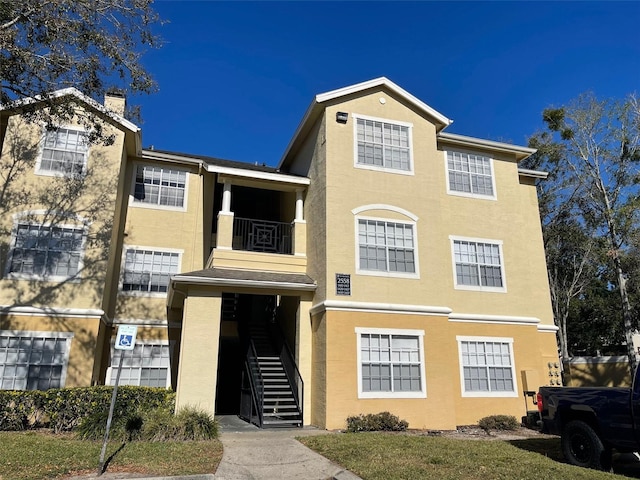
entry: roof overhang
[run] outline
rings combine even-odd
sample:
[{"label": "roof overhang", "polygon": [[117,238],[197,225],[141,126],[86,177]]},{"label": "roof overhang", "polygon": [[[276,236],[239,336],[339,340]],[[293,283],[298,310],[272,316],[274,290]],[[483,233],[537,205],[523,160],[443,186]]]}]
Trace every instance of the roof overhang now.
[{"label": "roof overhang", "polygon": [[279,164],[279,168],[284,164],[289,155],[298,145],[319,117],[328,103],[341,98],[361,93],[374,88],[382,87],[396,95],[433,120],[436,126],[436,131],[440,131],[450,125],[453,121],[429,106],[390,80],[385,77],[379,77],[374,79],[316,95],[306,111],[291,140],[287,146]]},{"label": "roof overhang", "polygon": [[441,132],[436,135],[439,142],[461,147],[487,150],[515,155],[517,162],[525,159],[536,152],[536,149],[506,143],[487,140],[455,134]]},{"label": "roof overhang", "polygon": [[533,170],[528,169],[518,168],[518,173],[520,176],[533,178],[538,179],[547,179],[549,175],[549,173],[548,172]]}]

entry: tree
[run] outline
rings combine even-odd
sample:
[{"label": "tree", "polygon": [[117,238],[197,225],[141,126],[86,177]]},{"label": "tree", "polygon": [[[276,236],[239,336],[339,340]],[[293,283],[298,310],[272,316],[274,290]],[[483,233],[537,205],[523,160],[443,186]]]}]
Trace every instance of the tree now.
[{"label": "tree", "polygon": [[[110,88],[124,89],[128,93],[151,93],[157,86],[141,63],[142,49],[159,47],[160,39],[152,33],[153,26],[159,23],[159,18],[151,8],[152,0],[0,0],[0,104],[20,105],[22,113],[45,122],[51,128],[77,115],[77,106],[68,102],[71,97],[57,98],[51,92],[73,86],[99,102]],[[90,115],[83,119],[88,130],[100,137],[100,124]],[[31,98],[38,98],[45,101],[47,108],[42,109],[42,103],[35,104],[24,101]]]},{"label": "tree", "polygon": [[[630,366],[635,369],[636,360],[632,339],[636,326],[627,283],[629,272],[624,268],[632,262],[625,261],[639,226],[640,156],[640,110],[638,101],[633,95],[621,101],[598,100],[592,93],[582,95],[564,107],[544,110],[542,115],[549,131],[535,135],[529,144],[543,146],[542,153],[548,165],[557,175],[552,186],[541,192],[541,213],[544,219],[551,211],[555,211],[558,218],[571,218],[573,224],[568,237],[563,237],[563,241],[575,240],[576,229],[585,231],[591,236],[604,242],[608,259],[613,269],[612,286],[619,292],[623,326]],[[581,261],[567,271],[583,274],[585,263]],[[567,233],[551,229],[546,236],[563,235]],[[554,189],[551,202],[544,196],[549,194],[549,189]],[[572,257],[565,257],[564,268],[568,265],[567,260]],[[555,228],[558,222],[547,223]],[[570,295],[571,287],[564,295]],[[550,264],[553,270],[553,259]]]}]

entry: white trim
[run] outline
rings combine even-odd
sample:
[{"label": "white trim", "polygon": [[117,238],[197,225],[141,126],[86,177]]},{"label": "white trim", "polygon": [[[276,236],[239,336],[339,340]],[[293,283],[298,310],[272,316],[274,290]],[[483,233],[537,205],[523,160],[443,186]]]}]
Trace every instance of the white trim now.
[{"label": "white trim", "polygon": [[[304,291],[316,291],[317,284],[305,284],[289,282],[266,281],[237,279],[227,279],[204,277],[192,276],[179,274],[170,277],[172,284],[178,283],[200,285],[210,285],[236,287],[243,287],[263,289],[278,289]],[[171,287],[175,289],[175,284]]]},{"label": "white trim", "polygon": [[253,179],[271,181],[279,183],[286,183],[298,186],[306,186],[310,185],[310,179],[306,177],[300,177],[279,173],[275,173],[252,170],[245,170],[237,168],[225,167],[213,164],[206,164],[206,171],[219,174]]},{"label": "white trim", "polygon": [[552,333],[554,334],[558,332],[559,328],[555,325],[554,325],[541,324],[537,326],[538,331],[542,333]]},{"label": "white trim", "polygon": [[135,325],[139,326],[162,327],[166,327],[168,323],[168,319],[149,319],[127,318],[114,318],[110,325]]},{"label": "white trim", "polygon": [[[413,138],[412,137],[413,125],[412,123],[363,115],[352,113],[353,123],[353,144],[354,158],[353,162],[354,168],[377,171],[387,173],[414,176],[414,170]],[[407,131],[409,147],[409,168],[406,170],[368,164],[358,163],[358,119],[373,121],[385,124],[407,127]]]},{"label": "white trim", "polygon": [[540,319],[534,317],[516,316],[490,315],[457,313],[456,313],[451,313],[449,316],[449,322],[476,323],[507,324],[516,325],[537,325],[540,323]]},{"label": "white trim", "polygon": [[[354,215],[354,231],[355,251],[356,273],[358,275],[384,277],[397,278],[416,279],[420,278],[419,256],[417,226],[416,221],[408,221],[386,218],[364,216]],[[413,251],[415,272],[406,272],[384,271],[361,269],[360,265],[359,246],[359,220],[367,220],[408,225],[410,225],[412,229]]]},{"label": "white trim", "polygon": [[325,300],[312,306],[309,313],[313,315],[327,311],[356,311],[366,313],[403,314],[418,315],[428,315],[447,316],[452,312],[449,307],[402,304],[363,302],[335,300]]},{"label": "white trim", "polygon": [[[144,208],[156,210],[183,212],[187,211],[189,187],[190,175],[190,170],[183,168],[176,168],[172,165],[168,166],[142,162],[133,162],[133,173],[131,181],[129,196],[128,207],[133,208]],[[138,165],[143,167],[147,166],[160,168],[164,170],[173,170],[185,173],[185,184],[183,194],[183,203],[182,207],[177,206],[163,205],[139,201],[135,199],[135,190]]]},{"label": "white trim", "polygon": [[[65,218],[76,223],[70,224],[63,224],[69,226],[77,226],[80,222],[85,226],[90,225],[91,221],[87,218],[74,213],[68,212],[51,211],[44,209],[33,209],[31,210],[25,210],[12,214],[12,219],[14,223],[19,222],[23,218],[27,218],[35,216],[49,214]],[[41,225],[49,225],[50,221]]]},{"label": "white trim", "polygon": [[[402,329],[368,328],[366,327],[355,327],[357,350],[357,356],[356,360],[358,397],[360,399],[371,399],[382,398],[395,399],[418,398],[427,398],[427,393],[425,367],[424,336],[425,334],[424,330]],[[362,370],[361,347],[361,335],[363,334],[407,336],[418,337],[419,345],[420,368],[421,382],[421,391],[382,392],[364,392],[362,388]],[[390,362],[391,366],[394,363]]]},{"label": "white trim", "polygon": [[[16,337],[20,336],[34,338],[54,338],[58,339],[61,338],[66,340],[66,346],[65,359],[62,365],[60,380],[60,388],[64,388],[66,384],[67,372],[69,362],[71,347],[71,343],[75,335],[73,332],[47,331],[8,330],[0,330],[0,336]],[[38,365],[36,362],[34,365]],[[28,364],[31,365],[30,361]]]},{"label": "white trim", "polygon": [[548,178],[549,174],[548,172],[532,170],[528,169],[520,168],[518,168],[518,175],[523,176],[535,178],[544,179]]},{"label": "white trim", "polygon": [[25,316],[67,317],[80,318],[90,318],[99,319],[103,317],[105,312],[101,309],[90,309],[72,308],[50,307],[22,306],[10,305],[0,305],[0,315]]},{"label": "white trim", "polygon": [[[56,177],[73,177],[76,175],[84,176],[87,172],[89,156],[91,148],[90,144],[87,139],[86,149],[84,153],[84,162],[81,174],[76,172],[65,172],[46,170],[42,170],[41,167],[42,160],[47,134],[49,133],[43,126],[41,129],[43,133],[39,142],[37,158],[34,170],[34,174],[39,176]],[[51,132],[56,132],[60,129],[71,130],[76,132],[87,133],[85,129],[80,126],[72,125],[61,125]]]},{"label": "white trim", "polygon": [[[449,237],[451,250],[452,272],[453,276],[454,288],[457,290],[478,291],[500,293],[506,293],[507,291],[506,271],[504,262],[503,245],[503,241],[501,240],[450,235]],[[464,285],[459,285],[457,281],[455,252],[454,243],[456,241],[480,243],[485,243],[498,245],[499,249],[501,275],[503,286],[499,287]]]},{"label": "white trim", "polygon": [[[494,159],[490,156],[471,151],[459,149],[454,150],[448,149],[443,150],[444,158],[444,163],[446,191],[448,195],[484,200],[498,201],[495,174],[494,163]],[[449,152],[454,153],[454,152],[462,154],[482,156],[483,157],[488,158],[491,171],[491,178],[493,195],[482,194],[452,190],[450,184],[448,161],[447,155]],[[472,175],[469,171],[470,177]]]},{"label": "white trim", "polygon": [[517,160],[519,161],[524,159],[535,153],[536,149],[500,142],[497,142],[483,139],[444,132],[439,132],[437,135],[437,140],[450,144],[473,149],[474,148],[479,148],[506,153],[515,154]]},{"label": "white trim", "polygon": [[[513,338],[507,337],[470,336],[469,336],[456,336],[456,340],[458,345],[458,351],[461,397],[480,398],[492,397],[503,398],[509,398],[518,397],[518,388],[514,356],[514,350],[513,346],[514,342]],[[462,342],[485,342],[504,343],[509,344],[509,348],[513,386],[513,391],[475,391],[465,392],[464,368],[461,348]]]},{"label": "white trim", "polygon": [[370,204],[354,208],[350,211],[355,215],[358,215],[362,212],[372,210],[385,210],[390,211],[401,214],[409,218],[415,222],[419,221],[418,220],[418,216],[402,208],[391,205],[385,204]]},{"label": "white trim", "polygon": [[178,254],[178,271],[178,275],[182,268],[182,258],[184,253],[184,249],[167,248],[151,246],[129,245],[123,245],[121,259],[121,264],[118,287],[118,295],[137,297],[166,298],[172,283],[173,278],[170,274],[166,292],[155,292],[133,291],[123,291],[123,282],[126,263],[126,254],[128,250],[145,250],[162,253],[174,253]]}]

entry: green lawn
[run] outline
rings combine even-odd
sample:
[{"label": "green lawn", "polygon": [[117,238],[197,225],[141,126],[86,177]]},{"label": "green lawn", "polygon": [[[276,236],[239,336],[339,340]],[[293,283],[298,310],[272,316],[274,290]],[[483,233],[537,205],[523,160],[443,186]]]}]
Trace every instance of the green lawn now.
[{"label": "green lawn", "polygon": [[[78,472],[92,472],[97,470],[102,442],[75,440],[71,435],[55,435],[33,431],[28,432],[0,432],[0,480],[24,480],[52,478]],[[110,442],[107,451],[107,457],[118,451],[106,468],[108,472],[122,471],[143,473],[151,475],[179,475],[215,473],[223,452],[222,444],[217,440],[209,441],[179,442],[135,442],[127,443],[119,450],[123,443]]]},{"label": "green lawn", "polygon": [[298,438],[303,444],[367,480],[405,480],[426,479],[451,480],[551,480],[561,479],[588,480],[623,479],[627,477],[575,467],[563,463],[558,438],[541,438],[512,441],[492,441],[470,440],[400,434],[369,433],[327,435]]}]

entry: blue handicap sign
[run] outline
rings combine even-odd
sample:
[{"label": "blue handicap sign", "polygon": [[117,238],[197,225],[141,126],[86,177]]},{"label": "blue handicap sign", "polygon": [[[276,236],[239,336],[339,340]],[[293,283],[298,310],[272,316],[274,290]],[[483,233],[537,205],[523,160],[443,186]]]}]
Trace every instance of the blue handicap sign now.
[{"label": "blue handicap sign", "polygon": [[122,335],[119,339],[119,345],[123,347],[129,347],[132,345],[133,337],[132,335]]}]

